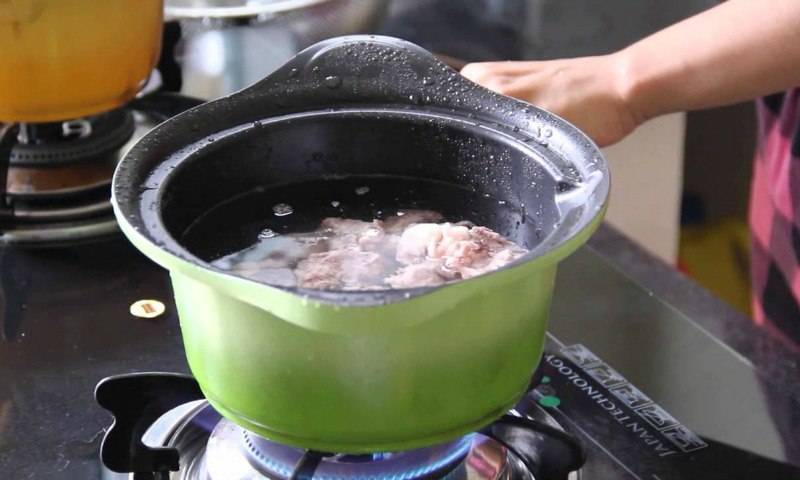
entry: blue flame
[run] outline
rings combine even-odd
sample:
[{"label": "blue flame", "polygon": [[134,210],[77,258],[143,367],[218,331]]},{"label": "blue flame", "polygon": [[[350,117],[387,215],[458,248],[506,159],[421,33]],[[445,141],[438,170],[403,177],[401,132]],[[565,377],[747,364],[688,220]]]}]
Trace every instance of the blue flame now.
[{"label": "blue flame", "polygon": [[[448,451],[446,455],[432,459],[427,463],[412,465],[404,465],[403,462],[398,462],[400,467],[405,467],[402,471],[388,470],[378,475],[371,475],[360,478],[349,476],[314,475],[314,480],[411,480],[423,477],[435,471],[454,464],[467,455],[472,445],[475,434],[470,434],[458,440]],[[267,469],[284,477],[290,476],[295,466],[277,462],[273,459],[265,456],[260,456],[261,462]],[[389,453],[372,454],[374,461],[380,462],[391,457]],[[353,468],[350,473],[355,473],[358,468]]]}]

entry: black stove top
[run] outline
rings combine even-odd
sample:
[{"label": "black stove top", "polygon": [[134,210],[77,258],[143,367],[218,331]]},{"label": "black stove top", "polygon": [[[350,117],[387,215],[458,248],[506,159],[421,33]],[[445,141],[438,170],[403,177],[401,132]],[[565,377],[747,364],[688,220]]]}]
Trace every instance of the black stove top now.
[{"label": "black stove top", "polygon": [[169,92],[158,91],[148,93],[117,109],[84,118],[50,123],[0,125],[0,178],[4,178],[0,190],[0,244],[30,247],[50,247],[102,240],[119,233],[110,202],[110,190],[113,171],[124,152],[157,124],[187,109],[200,104],[201,100]]},{"label": "black stove top", "polygon": [[[758,368],[688,318],[646,291],[588,247],[564,262],[559,274],[545,356],[533,384],[535,388],[518,407],[521,415],[543,410],[582,442],[588,456],[579,478],[594,479],[751,478],[800,479],[800,401],[796,384],[781,380],[781,372]],[[109,375],[148,371],[187,372],[166,271],[154,266],[121,241],[54,251],[0,250],[4,260],[0,278],[18,286],[16,291],[3,290],[3,340],[0,344],[0,478],[74,479],[113,478],[100,466],[99,444],[112,419],[92,398],[96,382]],[[137,319],[129,314],[130,304],[144,298],[164,301],[168,312],[154,320]],[[800,354],[787,350],[783,360],[799,361]]]}]

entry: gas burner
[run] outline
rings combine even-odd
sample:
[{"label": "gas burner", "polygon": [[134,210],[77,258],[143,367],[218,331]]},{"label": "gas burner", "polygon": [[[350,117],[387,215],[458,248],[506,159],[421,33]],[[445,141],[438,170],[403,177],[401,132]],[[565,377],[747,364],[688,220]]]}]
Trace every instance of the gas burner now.
[{"label": "gas burner", "polygon": [[6,125],[0,132],[0,161],[7,162],[0,171],[6,178],[3,200],[0,204],[0,244],[11,244],[24,246],[55,246],[101,240],[115,235],[118,231],[110,201],[110,186],[115,168],[122,154],[155,125],[184,110],[200,104],[201,100],[163,92],[155,92],[131,102],[124,107],[85,118],[49,123]]},{"label": "gas burner", "polygon": [[135,129],[133,111],[124,107],[97,115],[84,118],[59,122],[34,124],[26,123],[19,125],[18,142],[11,148],[10,166],[23,168],[49,167],[93,162],[107,156],[114,156],[133,136]]},{"label": "gas burner", "polygon": [[[411,451],[360,455],[332,454],[303,450],[276,443],[257,436],[220,417],[205,401],[197,401],[177,408],[154,425],[143,437],[146,444],[175,447],[180,453],[180,470],[169,477],[174,480],[231,480],[254,479],[288,480],[297,479],[352,480],[459,480],[463,479],[480,480],[534,480],[533,475],[522,460],[496,440],[482,434],[471,434],[451,442]],[[572,480],[579,477],[574,471],[568,478]],[[207,429],[214,424],[210,435]]]},{"label": "gas burner", "polygon": [[584,457],[583,449],[575,438],[563,431],[553,418],[542,412],[543,417],[506,415],[483,430],[443,444],[402,452],[363,454],[335,454],[305,450],[280,444],[258,436],[224,419],[204,399],[186,400],[202,396],[196,383],[191,377],[174,374],[130,374],[105,379],[98,385],[96,396],[99,403],[115,414],[115,422],[104,439],[101,454],[104,464],[112,471],[134,474],[118,478],[153,478],[179,480],[297,480],[434,480],[438,479],[457,480],[577,480]]},{"label": "gas burner", "polygon": [[[444,478],[462,464],[473,446],[473,435],[440,445],[405,452],[368,454],[364,455],[330,454],[303,450],[276,443],[257,436],[221,418],[207,440],[204,456],[193,462],[189,458],[187,464],[198,465],[178,478],[189,480],[209,479],[214,480],[238,480],[244,478],[269,478],[275,480],[287,480],[298,477],[304,470],[308,477],[315,477],[330,480],[373,479],[415,480]],[[206,405],[203,409],[212,409]],[[203,415],[202,409],[197,415]],[[180,432],[185,435],[189,432]]]},{"label": "gas burner", "polygon": [[[208,439],[203,468],[198,469],[199,476],[180,477],[189,480],[209,479],[218,480],[237,480],[243,478],[270,478],[276,480],[289,480],[305,472],[307,476],[330,480],[372,479],[415,480],[444,478],[462,464],[473,446],[473,435],[440,445],[405,452],[368,454],[364,455],[330,454],[303,450],[282,445],[257,436],[221,418]],[[230,465],[239,465],[240,469],[232,469]]]}]

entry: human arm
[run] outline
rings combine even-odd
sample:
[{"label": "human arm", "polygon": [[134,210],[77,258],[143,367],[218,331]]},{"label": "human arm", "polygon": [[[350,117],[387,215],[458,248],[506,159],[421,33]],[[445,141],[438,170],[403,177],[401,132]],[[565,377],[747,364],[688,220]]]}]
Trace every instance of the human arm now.
[{"label": "human arm", "polygon": [[476,82],[505,94],[525,100],[562,116],[584,130],[601,145],[609,145],[620,140],[646,119],[672,112],[698,109],[734,103],[800,85],[800,0],[729,0],[720,5],[665,29],[625,49],[609,55],[550,61],[478,63],[465,66],[461,73]]}]

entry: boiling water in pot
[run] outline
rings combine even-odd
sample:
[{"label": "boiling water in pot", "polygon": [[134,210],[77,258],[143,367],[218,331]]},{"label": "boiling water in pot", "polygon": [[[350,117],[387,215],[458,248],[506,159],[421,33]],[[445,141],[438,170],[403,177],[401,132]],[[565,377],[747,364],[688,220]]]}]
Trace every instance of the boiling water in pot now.
[{"label": "boiling water in pot", "polygon": [[[350,176],[342,178],[315,179],[253,190],[217,206],[198,219],[184,232],[181,241],[191,252],[215,266],[269,284],[338,290],[369,290],[433,285],[478,275],[500,267],[524,255],[539,239],[524,238],[521,224],[534,221],[514,206],[452,184],[406,177],[374,176]],[[495,232],[475,225],[502,225],[514,225],[511,230]]]}]

